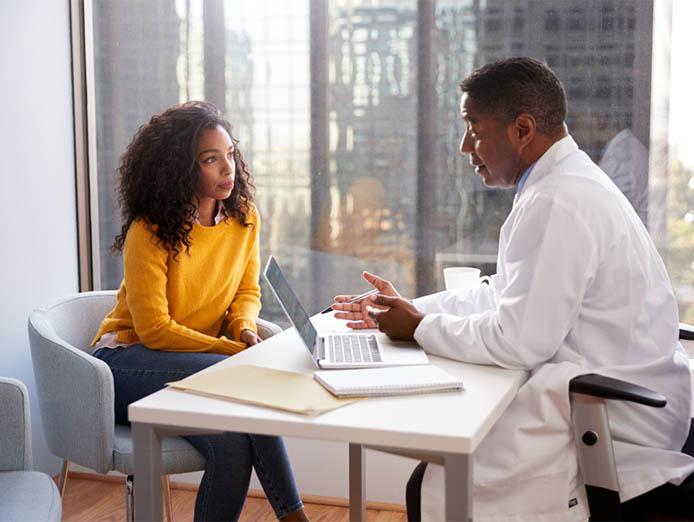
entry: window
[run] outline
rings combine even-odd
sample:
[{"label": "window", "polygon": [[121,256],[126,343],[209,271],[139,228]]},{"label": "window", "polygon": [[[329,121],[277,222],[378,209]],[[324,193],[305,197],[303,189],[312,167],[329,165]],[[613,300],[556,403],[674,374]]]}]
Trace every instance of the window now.
[{"label": "window", "polygon": [[[359,273],[367,268],[397,282],[404,295],[427,292],[441,288],[440,271],[445,265],[478,265],[486,274],[494,271],[499,230],[510,208],[513,192],[486,189],[457,151],[461,133],[458,83],[479,64],[509,55],[530,55],[546,60],[565,83],[569,97],[568,128],[581,147],[599,163],[617,133],[628,133],[636,152],[644,157],[639,174],[650,189],[629,195],[665,259],[678,296],[682,319],[694,322],[694,160],[682,152],[692,146],[687,135],[667,154],[670,83],[670,17],[669,4],[627,0],[560,0],[507,2],[503,0],[437,2],[432,27],[418,27],[417,0],[275,0],[266,3],[235,0],[127,0],[93,3],[94,60],[98,172],[98,215],[100,270],[96,286],[116,289],[122,276],[121,260],[108,250],[120,226],[113,187],[118,160],[139,125],[164,108],[191,98],[215,101],[232,123],[257,184],[257,202],[263,219],[262,256],[274,253],[312,313],[326,306],[335,293],[364,290]],[[426,90],[417,75],[418,55],[427,39],[417,39],[418,30],[431,37],[428,52],[436,72]],[[285,321],[269,292],[265,292],[263,314],[274,321]],[[417,127],[424,119],[418,107],[432,107],[431,132],[418,136]],[[311,99],[327,99],[326,109],[311,113]],[[325,147],[325,159],[316,164],[317,147]],[[684,52],[673,34],[672,53]],[[676,0],[673,9],[688,9],[685,2]],[[430,191],[430,200],[423,200],[421,190]],[[325,82],[313,81],[325,70]],[[316,16],[316,9],[325,9],[325,17]],[[313,49],[319,61],[309,60]]]}]

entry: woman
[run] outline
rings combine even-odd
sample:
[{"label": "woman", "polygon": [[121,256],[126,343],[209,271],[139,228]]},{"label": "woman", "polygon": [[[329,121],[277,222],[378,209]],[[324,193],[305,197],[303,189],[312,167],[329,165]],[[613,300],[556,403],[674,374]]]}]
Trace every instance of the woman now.
[{"label": "woman", "polygon": [[[94,355],[108,364],[114,376],[116,423],[127,423],[127,405],[164,387],[167,382],[182,379],[259,342],[255,325],[260,308],[259,265],[259,217],[253,202],[252,179],[227,122],[212,103],[190,102],[168,109],[140,128],[121,159],[119,193],[124,223],[120,234],[115,239],[114,248],[124,254],[124,278],[118,293],[116,307],[106,316],[93,342],[97,349]],[[228,432],[224,434],[185,437],[208,460],[195,504],[195,520],[231,520],[240,517],[253,466],[279,520],[306,520],[282,438]]]}]

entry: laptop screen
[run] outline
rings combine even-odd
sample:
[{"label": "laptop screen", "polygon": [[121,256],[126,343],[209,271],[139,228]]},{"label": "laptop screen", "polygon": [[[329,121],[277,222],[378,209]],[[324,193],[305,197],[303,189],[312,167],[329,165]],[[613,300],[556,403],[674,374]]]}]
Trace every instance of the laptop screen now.
[{"label": "laptop screen", "polygon": [[273,290],[281,305],[290,320],[297,330],[312,355],[314,355],[317,333],[308,316],[287,281],[274,258],[270,255],[264,271],[264,276]]}]

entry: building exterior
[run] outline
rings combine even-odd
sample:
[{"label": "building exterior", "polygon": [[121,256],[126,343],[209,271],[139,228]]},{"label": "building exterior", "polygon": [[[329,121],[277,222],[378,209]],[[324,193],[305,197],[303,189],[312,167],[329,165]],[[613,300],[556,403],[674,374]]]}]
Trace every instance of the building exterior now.
[{"label": "building exterior", "polygon": [[[102,286],[115,287],[120,279],[120,260],[107,257],[107,250],[118,228],[112,173],[118,158],[138,126],[152,114],[178,101],[203,96],[219,98],[254,176],[263,224],[261,252],[276,254],[293,279],[312,282],[302,285],[301,298],[317,310],[326,305],[335,293],[352,291],[364,267],[397,281],[404,294],[437,290],[436,277],[447,264],[471,264],[493,273],[499,230],[511,206],[513,192],[486,188],[457,151],[463,130],[459,114],[459,82],[479,65],[512,55],[528,55],[545,60],[564,81],[569,101],[568,128],[583,149],[598,163],[612,138],[626,129],[647,148],[650,124],[652,1],[620,0],[441,0],[433,6],[433,25],[427,27],[415,1],[331,0],[324,20],[308,25],[314,2],[296,2],[285,12],[272,13],[218,0],[201,7],[196,3],[130,2],[132,6],[115,9],[105,2],[95,6],[99,134],[99,183]],[[311,126],[318,118],[326,130],[327,153],[324,172],[313,172]],[[433,41],[429,55],[435,76],[428,89],[418,82],[419,39]],[[327,47],[318,54],[325,62],[309,62],[311,38]],[[422,208],[421,191],[431,191],[433,208]],[[327,108],[310,107],[309,99],[327,99]],[[322,66],[327,68],[327,82],[315,81]],[[422,107],[434,107],[434,115],[422,113]],[[429,162],[417,163],[424,151]]]},{"label": "building exterior", "polygon": [[96,93],[98,193],[98,229],[100,260],[100,282],[102,288],[117,288],[122,278],[122,257],[111,254],[110,248],[121,227],[116,191],[118,161],[137,129],[154,114],[179,101],[179,83],[177,75],[177,65],[180,54],[180,21],[173,2],[142,2],[135,0],[125,0],[121,2],[94,2],[94,61]]}]

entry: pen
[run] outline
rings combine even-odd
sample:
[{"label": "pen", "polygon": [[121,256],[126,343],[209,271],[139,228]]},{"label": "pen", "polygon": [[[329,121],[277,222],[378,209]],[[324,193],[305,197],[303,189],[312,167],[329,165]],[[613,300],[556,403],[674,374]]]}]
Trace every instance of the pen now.
[{"label": "pen", "polygon": [[[352,299],[343,304],[351,304],[356,303],[370,296],[378,293],[380,291],[377,289],[373,289],[366,292],[356,296]],[[321,314],[327,313],[332,311],[332,307],[328,307],[328,308],[322,311]]]}]

